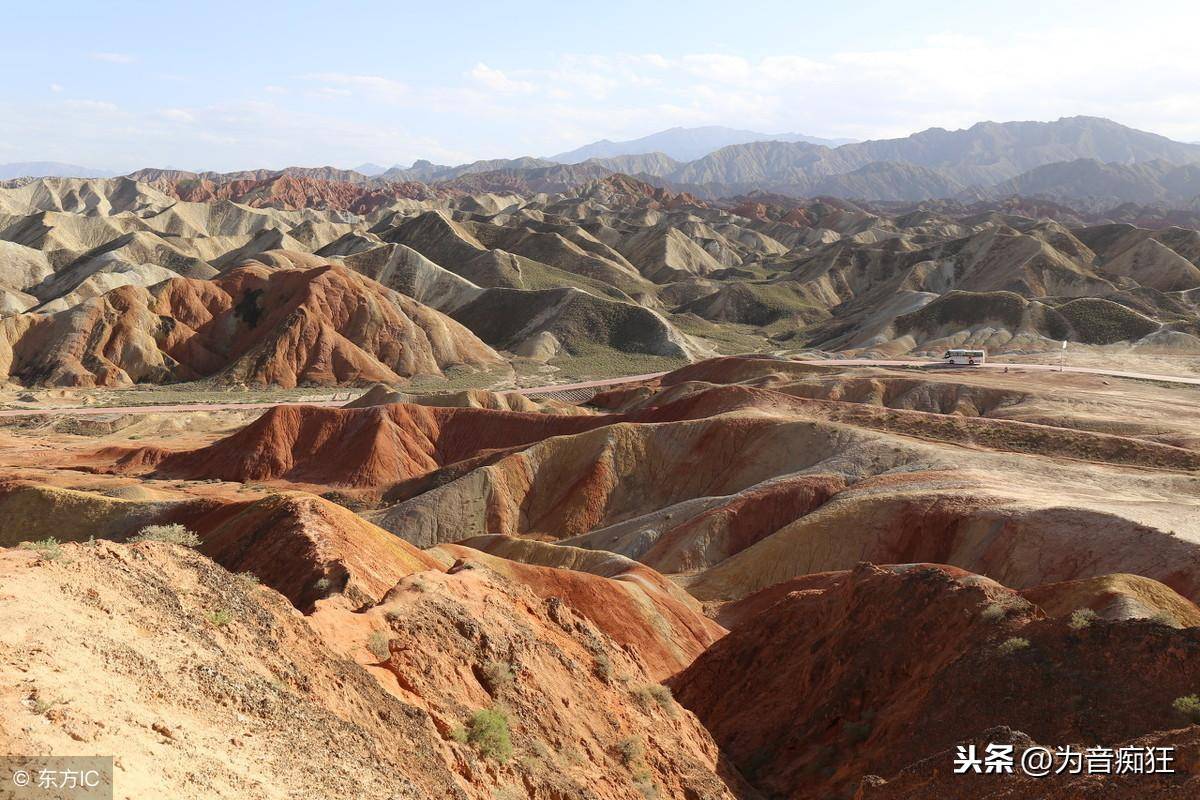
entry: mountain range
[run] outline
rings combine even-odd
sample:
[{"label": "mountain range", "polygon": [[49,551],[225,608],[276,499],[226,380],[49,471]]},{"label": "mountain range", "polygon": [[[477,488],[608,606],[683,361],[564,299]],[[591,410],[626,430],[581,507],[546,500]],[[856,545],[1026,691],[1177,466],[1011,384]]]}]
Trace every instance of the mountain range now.
[{"label": "mountain range", "polygon": [[598,158],[610,158],[618,156],[661,153],[677,161],[695,160],[723,147],[760,141],[802,142],[832,147],[852,143],[852,139],[828,139],[796,133],[767,134],[718,126],[704,126],[693,128],[676,127],[636,139],[623,141],[599,140],[570,151],[547,157],[550,161],[572,164]]},{"label": "mountain range", "polygon": [[25,177],[62,177],[95,178],[114,177],[119,173],[59,162],[42,161],[40,162],[19,162],[0,164],[0,180],[8,180]]},{"label": "mountain range", "polygon": [[[828,196],[871,202],[916,202],[935,199],[988,200],[1017,195],[1064,202],[1093,214],[1123,203],[1155,204],[1192,211],[1200,200],[1200,145],[1179,142],[1100,118],[1079,116],[1048,122],[982,122],[962,130],[929,129],[903,138],[854,142],[832,147],[795,134],[725,145],[687,161],[676,157],[702,151],[731,138],[757,137],[761,134],[724,128],[673,129],[626,143],[599,142],[550,158],[485,159],[460,165],[440,165],[422,159],[407,167],[364,164],[354,171],[331,167],[246,170],[230,173],[145,169],[130,174],[138,181],[191,180],[221,185],[237,181],[261,181],[283,176],[360,185],[396,198],[395,184],[403,184],[402,196],[414,196],[410,183],[474,192],[556,192],[616,173],[630,175],[661,188],[710,200],[762,191],[798,198]],[[58,164],[27,164],[0,166],[0,176],[94,174],[95,170]],[[629,152],[644,147],[661,147],[657,152]]]}]

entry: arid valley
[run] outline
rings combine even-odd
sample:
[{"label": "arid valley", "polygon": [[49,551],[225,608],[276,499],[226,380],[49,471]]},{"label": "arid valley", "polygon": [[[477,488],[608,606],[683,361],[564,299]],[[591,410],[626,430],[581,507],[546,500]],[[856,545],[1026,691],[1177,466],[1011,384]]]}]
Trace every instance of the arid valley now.
[{"label": "arid valley", "polygon": [[[554,193],[408,186],[400,199],[348,181],[283,174],[241,184],[206,179],[203,199],[183,178],[18,181],[2,191],[4,411],[0,411],[0,743],[6,753],[113,754],[117,797],[636,798],[1192,797],[1199,786],[1200,739],[1180,701],[1200,688],[1200,418],[1196,415],[1200,233],[1179,227],[1051,218],[1009,209],[880,213],[843,201],[702,200],[620,175],[590,178]],[[964,744],[1174,747],[1176,772],[1162,775],[950,775],[951,753]],[[949,348],[987,348],[984,367],[950,367],[939,355]],[[335,191],[359,197],[355,212],[329,201]]]},{"label": "arid valley", "polygon": [[1200,793],[1200,72],[1196,4],[1009,0],[1008,4],[646,3],[121,3],[58,2],[5,8],[0,101],[0,800],[1196,800]]}]

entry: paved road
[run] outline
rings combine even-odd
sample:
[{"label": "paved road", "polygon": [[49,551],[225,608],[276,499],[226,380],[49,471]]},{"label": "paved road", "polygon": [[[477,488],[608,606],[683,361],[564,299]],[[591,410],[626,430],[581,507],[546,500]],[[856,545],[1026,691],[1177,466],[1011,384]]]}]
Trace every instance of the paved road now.
[{"label": "paved road", "polygon": [[[237,410],[258,410],[289,403],[293,401],[254,403],[186,404],[103,407],[86,406],[29,408],[0,410],[0,417],[16,417],[45,415],[68,416],[85,416],[109,414],[137,414]],[[837,366],[922,367],[938,371],[953,369],[966,370],[992,370],[1005,369],[1056,372],[1060,369],[1057,365],[1016,363],[989,363],[974,367],[949,367],[940,361],[863,359],[813,359],[795,361],[805,365]],[[584,389],[599,389],[661,377],[666,372],[658,372],[573,384],[558,384],[515,390],[525,396],[565,392]],[[1075,373],[1156,381],[1184,385],[1200,385],[1200,377],[1196,378],[1095,368],[1066,366],[1061,371]],[[302,404],[334,407],[344,405],[347,400],[306,402]]]},{"label": "paved road", "polygon": [[[940,361],[916,360],[840,359],[815,359],[811,360],[797,360],[797,363],[816,365],[828,365],[925,367],[937,371],[956,369],[966,370],[987,369],[1003,369],[1060,372],[1060,367],[1055,364],[1043,364],[992,362],[972,367],[952,367]],[[1158,381],[1186,385],[1200,385],[1200,377],[1187,377],[1085,367],[1063,366],[1061,371],[1065,372]]]},{"label": "paved road", "polygon": [[539,387],[518,389],[516,392],[525,396],[572,391],[572,390],[604,388],[617,385],[653,379],[663,376],[667,372],[657,372],[572,384],[558,384]]},{"label": "paved road", "polygon": [[[12,417],[46,415],[73,416],[86,416],[112,414],[136,414],[236,410],[254,410],[265,409],[284,404],[289,401],[278,402],[207,404],[171,404],[128,406],[68,406],[12,409],[0,410],[0,417]],[[334,407],[344,405],[348,400],[306,402],[302,404]]]}]

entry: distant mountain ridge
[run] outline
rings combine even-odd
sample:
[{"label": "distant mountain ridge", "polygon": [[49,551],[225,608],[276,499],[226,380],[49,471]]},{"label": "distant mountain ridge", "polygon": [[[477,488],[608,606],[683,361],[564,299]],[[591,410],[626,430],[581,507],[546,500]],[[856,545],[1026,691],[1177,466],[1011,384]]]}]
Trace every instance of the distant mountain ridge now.
[{"label": "distant mountain ridge", "polygon": [[51,177],[101,178],[114,177],[119,173],[59,162],[41,161],[43,162],[19,162],[0,164],[0,180],[8,180],[27,177],[34,178]]},{"label": "distant mountain ridge", "polygon": [[1179,165],[1160,160],[1131,164],[1106,163],[1091,159],[1078,159],[1073,161],[1054,163],[1035,168],[1012,179],[998,184],[979,194],[982,198],[996,198],[1014,195],[1086,202],[1086,207],[1109,207],[1124,202],[1147,204],[1187,205],[1195,203],[1200,196],[1200,164]]},{"label": "distant mountain ridge", "polygon": [[566,152],[551,156],[547,160],[568,164],[626,156],[661,153],[677,161],[693,161],[725,146],[761,141],[804,142],[832,147],[855,142],[851,139],[828,139],[797,133],[768,134],[719,126],[704,126],[693,128],[676,127],[636,139],[623,141],[600,140]]},{"label": "distant mountain ridge", "polygon": [[[1177,208],[1196,208],[1200,191],[1197,178],[1200,162],[1200,145],[1187,144],[1096,117],[1070,117],[1051,122],[982,122],[962,130],[929,129],[907,137],[852,143],[834,147],[799,141],[756,141],[725,146],[696,159],[681,161],[662,151],[589,158],[579,163],[565,164],[542,158],[487,159],[459,165],[442,165],[419,159],[409,167],[396,166],[374,175],[328,167],[255,170],[222,174],[146,169],[131,174],[139,180],[263,181],[278,176],[353,183],[384,190],[389,183],[417,183],[452,191],[511,193],[554,192],[614,173],[629,175],[667,190],[713,199],[761,191],[797,197],[832,196],[867,202],[909,202],[933,199],[987,200],[1016,194],[1082,202],[1090,210],[1124,203],[1167,204]],[[365,164],[362,168],[373,172],[379,165]]]},{"label": "distant mountain ridge", "polygon": [[717,194],[737,194],[754,188],[786,192],[806,192],[813,183],[828,176],[843,175],[877,162],[901,163],[938,171],[945,180],[968,186],[990,186],[1045,164],[1087,158],[1107,163],[1135,163],[1158,160],[1176,164],[1200,163],[1200,148],[1127,127],[1103,118],[1073,117],[1050,122],[981,122],[965,130],[949,131],[937,127],[898,139],[866,141],[833,149],[804,143],[760,142],[726,147],[660,177],[675,185],[692,188],[706,185]]}]

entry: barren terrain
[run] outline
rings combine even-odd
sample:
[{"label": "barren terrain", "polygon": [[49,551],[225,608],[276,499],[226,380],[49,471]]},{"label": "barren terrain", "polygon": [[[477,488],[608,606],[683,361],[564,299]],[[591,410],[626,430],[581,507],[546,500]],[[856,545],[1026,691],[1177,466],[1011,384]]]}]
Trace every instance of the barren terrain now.
[{"label": "barren terrain", "polygon": [[[559,173],[464,172],[440,183],[430,176],[378,182],[333,169],[319,175],[142,173],[132,178],[19,180],[0,189],[0,753],[115,755],[115,797],[588,799],[1190,798],[1200,793],[1200,434],[1200,232],[1187,228],[1072,217],[1044,207],[890,209],[762,194],[706,198],[584,165]],[[957,777],[950,770],[959,744],[1177,747],[1174,774]],[[986,347],[987,366],[955,369],[940,360],[947,347]]]}]

